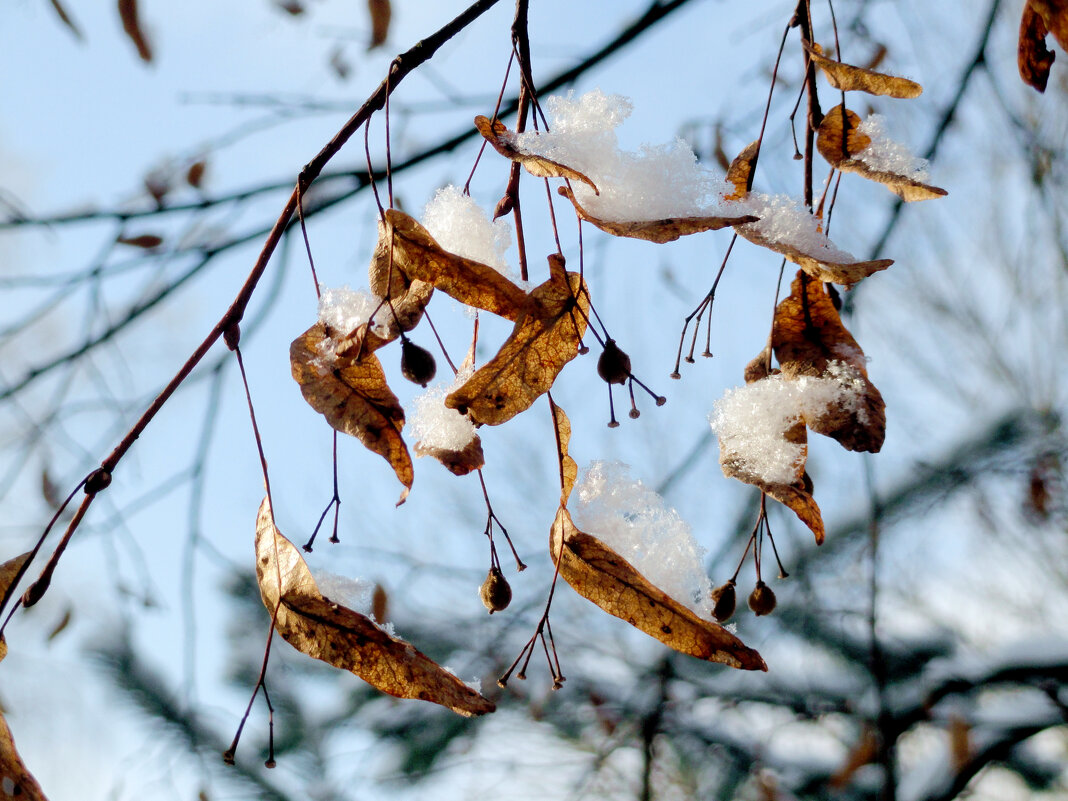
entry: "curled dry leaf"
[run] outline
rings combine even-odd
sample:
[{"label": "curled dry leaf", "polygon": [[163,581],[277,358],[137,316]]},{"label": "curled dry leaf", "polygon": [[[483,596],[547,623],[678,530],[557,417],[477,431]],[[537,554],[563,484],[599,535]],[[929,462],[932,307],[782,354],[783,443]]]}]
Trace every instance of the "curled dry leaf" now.
[{"label": "curled dry leaf", "polygon": [[516,321],[513,331],[496,355],[461,386],[446,397],[446,405],[470,416],[478,424],[500,425],[530,407],[536,399],[549,390],[563,367],[577,355],[579,343],[587,325],[589,298],[585,284],[578,273],[566,272],[562,255],[553,254],[549,256],[550,279],[532,290],[523,312]]},{"label": "curled dry leaf", "polygon": [[199,159],[191,164],[186,171],[186,182],[192,187],[198,189],[202,187],[203,182],[207,167],[207,162],[203,159]]},{"label": "curled dry leaf", "polygon": [[453,450],[440,447],[429,447],[417,442],[414,448],[416,455],[420,457],[429,456],[434,458],[455,475],[462,476],[467,474],[484,466],[485,460],[480,438],[475,433],[472,440],[460,450]]},{"label": "curled dry leaf", "polygon": [[385,297],[390,263],[390,243],[392,243],[392,283],[389,288],[391,296],[396,297],[402,285],[424,282],[469,306],[487,311],[514,321],[527,303],[527,294],[496,270],[485,264],[458,256],[443,249],[420,223],[405,213],[392,209],[385,211],[385,223],[380,225],[380,238],[372,262],[371,291]]},{"label": "curled dry leaf", "polygon": [[0,777],[2,777],[4,798],[16,798],[20,801],[47,801],[45,794],[36,780],[23,763],[15,746],[11,731],[2,715],[0,715]]},{"label": "curled dry leaf", "polygon": [[851,285],[876,272],[886,269],[893,264],[893,259],[884,259],[856,262],[834,262],[805,251],[807,245],[767,237],[754,224],[738,225],[735,230],[744,238],[753,243],[771,250],[782,255],[802,268],[805,272],[821,281],[847,285]]},{"label": "curled dry leaf", "polygon": [[492,120],[480,115],[473,120],[479,132],[499,154],[522,165],[528,172],[537,177],[550,178],[561,178],[582,182],[591,187],[595,193],[600,194],[594,182],[581,172],[555,161],[520,149],[516,141],[516,134],[508,129],[500,120]]},{"label": "curled dry leaf", "polygon": [[414,478],[411,458],[401,434],[405,419],[404,410],[388,386],[380,363],[373,353],[364,353],[358,361],[333,354],[325,327],[322,323],[316,323],[291,343],[290,354],[292,375],[300,386],[303,397],[336,430],[356,437],[370,450],[382,456],[391,465],[404,488],[398,504],[406,499]]},{"label": "curled dry leaf", "polygon": [[579,218],[612,235],[640,239],[662,244],[676,240],[683,236],[755,221],[759,218],[752,215],[730,216],[705,216],[636,221],[608,221],[593,216],[580,204],[568,186],[560,186],[557,191],[572,202]]},{"label": "curled dry leaf", "polygon": [[556,439],[558,460],[560,470],[561,492],[561,506],[566,506],[577,478],[578,470],[576,462],[569,454],[569,445],[571,433],[571,425],[568,417],[564,411],[554,403],[550,395],[549,402],[554,425],[554,431]]},{"label": "curled dry leaf", "polygon": [[848,64],[827,58],[818,44],[812,44],[805,42],[805,47],[811,59],[823,72],[831,86],[842,91],[862,91],[872,95],[909,99],[917,97],[924,91],[920,84],[905,78],[882,73],[869,69]]},{"label": "curled dry leaf", "polygon": [[141,59],[147,63],[152,61],[152,52],[151,47],[141,25],[138,10],[137,0],[118,0],[118,8],[124,31],[134,44]]},{"label": "curled dry leaf", "polygon": [[770,346],[766,346],[763,350],[746,365],[743,375],[745,382],[749,384],[780,372],[779,368],[770,368]]},{"label": "curled dry leaf", "polygon": [[1045,91],[1051,67],[1055,58],[1054,52],[1048,49],[1045,42],[1047,36],[1050,32],[1063,49],[1068,50],[1068,0],[1028,0],[1023,10],[1018,41],[1018,65],[1021,76],[1026,83],[1041,92]]},{"label": "curled dry leaf", "polygon": [[701,659],[749,670],[767,670],[766,664],[759,654],[717,623],[702,619],[652,584],[621,556],[595,537],[578,530],[565,507],[561,506],[551,528],[550,551],[562,578],[578,593],[607,612],[625,621],[677,651]]},{"label": "curled dry leaf", "polygon": [[723,472],[727,477],[734,478],[757,487],[768,495],[791,509],[797,516],[814,534],[817,544],[822,544],[825,537],[825,528],[819,507],[812,495],[811,479],[806,480],[805,464],[807,457],[807,431],[803,422],[799,420],[783,432],[783,438],[788,442],[801,447],[801,456],[794,465],[794,480],[789,483],[770,483],[747,468],[743,455],[730,450],[721,438],[720,445],[720,464]]},{"label": "curled dry leaf", "polygon": [[864,161],[862,154],[871,144],[871,139],[857,130],[861,122],[858,115],[838,105],[825,115],[818,129],[817,148],[823,157],[838,170],[857,174],[868,179],[882,184],[907,202],[930,199],[947,195],[947,191],[895,172],[876,169]]},{"label": "curled dry leaf", "polygon": [[322,595],[307,565],[297,549],[275,526],[269,502],[266,498],[260,506],[256,528],[256,564],[259,587],[264,605],[275,618],[275,627],[283,638],[302,653],[354,674],[381,691],[397,697],[425,700],[444,706],[463,716],[481,715],[495,710],[494,704],[428,658],[410,644],[389,635],[366,616],[329,600]]},{"label": "curled dry leaf", "polygon": [[[17,581],[32,555],[32,552],[27,552],[6,561],[0,565],[0,608],[6,608],[8,602],[15,589]],[[7,646],[2,634],[0,634],[0,661],[6,656]]]},{"label": "curled dry leaf", "polygon": [[387,38],[392,14],[390,0],[368,0],[368,7],[371,24],[371,38],[367,50],[371,50],[384,44]]},{"label": "curled dry leaf", "polygon": [[160,247],[164,241],[161,236],[150,234],[145,234],[131,237],[120,237],[116,239],[117,243],[137,248],[150,250]]},{"label": "curled dry leaf", "polygon": [[726,174],[726,181],[735,187],[735,191],[726,197],[727,200],[738,200],[743,198],[751,191],[753,170],[759,154],[760,140],[754,140],[741,151],[730,164]]},{"label": "curled dry leaf", "polygon": [[796,379],[804,376],[821,377],[826,376],[832,363],[846,365],[852,403],[831,403],[815,415],[805,414],[805,422],[813,431],[833,438],[849,450],[875,452],[881,449],[885,436],[885,405],[881,394],[868,378],[863,351],[842,323],[839,315],[821,283],[799,272],[791,284],[791,294],[780,303],[775,312],[772,337],[776,357],[785,378]]}]

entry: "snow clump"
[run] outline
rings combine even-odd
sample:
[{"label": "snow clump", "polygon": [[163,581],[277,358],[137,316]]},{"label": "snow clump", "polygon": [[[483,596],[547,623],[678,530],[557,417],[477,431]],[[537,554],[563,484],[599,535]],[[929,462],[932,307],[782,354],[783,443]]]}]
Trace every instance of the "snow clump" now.
[{"label": "snow clump", "polygon": [[472,367],[459,371],[451,385],[439,384],[420,394],[415,400],[415,412],[410,423],[419,444],[425,448],[453,451],[462,451],[474,438],[476,433],[474,424],[468,417],[445,405],[445,397],[468,380],[474,371]]},{"label": "snow clump", "polygon": [[822,377],[803,376],[795,379],[786,379],[779,373],[743,386],[730,389],[715,403],[710,419],[711,428],[719,438],[721,451],[734,455],[742,469],[768,484],[793,484],[797,479],[797,468],[804,458],[806,446],[786,441],[784,433],[799,421],[818,418],[834,406],[855,415],[861,424],[866,423],[866,412],[863,407],[864,381],[858,371],[844,362],[831,361]]},{"label": "snow clump", "polygon": [[774,195],[750,192],[747,196],[732,203],[731,208],[733,214],[749,214],[759,217],[758,221],[743,226],[757,233],[769,242],[786,244],[821,262],[836,264],[850,264],[858,261],[854,255],[835,246],[820,228],[821,221],[805,208],[799,199],[782,194]]},{"label": "snow clump", "polygon": [[889,138],[885,126],[885,116],[878,114],[872,114],[857,127],[857,132],[870,138],[871,142],[867,148],[855,156],[875,171],[894,173],[918,182],[926,182],[929,178],[927,160],[914,156],[906,146]]},{"label": "snow clump", "polygon": [[712,618],[711,583],[703,565],[705,550],[697,544],[690,527],[661,496],[630,475],[630,467],[620,462],[592,461],[577,488],[579,502],[575,509],[575,523],[582,530],[596,537],[625,559],[647,579],[670,596],[706,620]]},{"label": "snow clump", "polygon": [[664,145],[644,145],[637,151],[620,150],[615,130],[633,111],[630,99],[593,90],[577,98],[570,92],[566,97],[552,96],[547,101],[550,124],[547,132],[525,132],[517,135],[517,143],[520,148],[576,169],[591,179],[601,192],[599,196],[583,183],[574,180],[571,184],[579,203],[596,217],[612,221],[640,221],[676,217],[704,216],[720,213],[719,199],[726,191],[723,180],[700,166],[691,148],[681,138]]},{"label": "snow clump", "polygon": [[491,221],[480,206],[460,189],[451,184],[438,190],[433,198],[425,207],[422,224],[442,248],[452,253],[487,265],[507,276],[510,271],[504,254],[511,245],[511,228],[506,220]]}]

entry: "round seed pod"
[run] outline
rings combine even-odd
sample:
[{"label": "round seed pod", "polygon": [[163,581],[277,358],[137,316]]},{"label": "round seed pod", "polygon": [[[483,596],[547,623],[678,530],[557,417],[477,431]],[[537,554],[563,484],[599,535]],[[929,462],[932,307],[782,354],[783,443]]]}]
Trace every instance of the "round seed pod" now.
[{"label": "round seed pod", "polygon": [[425,349],[404,338],[402,342],[401,371],[405,378],[424,387],[436,376],[436,363],[431,353]]},{"label": "round seed pod", "polygon": [[630,357],[618,347],[613,339],[607,339],[597,365],[598,373],[603,380],[610,384],[624,384],[630,375],[631,369]]},{"label": "round seed pod", "polygon": [[512,591],[509,584],[498,567],[492,567],[479,590],[480,598],[490,614],[506,609],[510,603],[512,596]]},{"label": "round seed pod", "polygon": [[713,611],[713,615],[719,623],[726,622],[733,614],[736,608],[736,597],[735,582],[732,580],[713,589],[711,593],[711,598],[714,604]]},{"label": "round seed pod", "polygon": [[776,608],[776,598],[774,592],[762,581],[758,581],[754,589],[748,598],[748,605],[755,615],[760,616],[769,614]]}]

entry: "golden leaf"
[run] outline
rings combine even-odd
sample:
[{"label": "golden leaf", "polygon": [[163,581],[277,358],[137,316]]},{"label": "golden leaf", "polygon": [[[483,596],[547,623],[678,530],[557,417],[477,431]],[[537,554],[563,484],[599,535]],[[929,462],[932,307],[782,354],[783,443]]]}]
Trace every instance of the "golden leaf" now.
[{"label": "golden leaf", "polygon": [[719,624],[701,618],[656,587],[622,557],[598,539],[577,529],[565,507],[560,506],[551,530],[550,551],[562,578],[578,593],[607,612],[621,619],[679,652],[701,659],[749,670],[768,670],[762,657]]},{"label": "golden leaf", "polygon": [[153,57],[150,45],[140,23],[137,4],[137,0],[118,0],[118,8],[124,31],[134,44],[141,59],[146,62],[151,62]]},{"label": "golden leaf", "polygon": [[[495,269],[485,264],[458,256],[443,249],[422,225],[405,213],[392,209],[385,211],[385,223],[380,225],[380,236],[371,267],[371,291],[384,297],[388,283],[391,296],[398,296],[400,288],[425,282],[467,305],[484,310],[514,321],[527,303],[526,293]],[[392,242],[392,280],[388,281],[390,244]]]},{"label": "golden leaf", "polygon": [[325,326],[317,323],[292,342],[290,349],[291,369],[305,399],[336,430],[356,437],[370,450],[382,456],[392,467],[404,487],[398,505],[406,499],[414,478],[411,458],[401,435],[405,419],[404,410],[388,386],[380,363],[373,353],[364,353],[359,360],[338,357],[332,350]]},{"label": "golden leaf", "polygon": [[721,436],[719,461],[723,472],[727,477],[734,478],[757,487],[768,495],[791,509],[797,516],[814,534],[817,544],[822,544],[825,537],[825,528],[820,510],[812,495],[810,479],[806,481],[805,465],[807,458],[807,431],[803,422],[799,419],[782,432],[783,439],[801,448],[800,458],[793,464],[794,480],[789,483],[778,483],[768,482],[748,468],[743,454],[730,450]]},{"label": "golden leaf", "polygon": [[384,44],[387,39],[392,13],[390,0],[368,0],[368,8],[370,16],[372,30],[368,51]]},{"label": "golden leaf", "polygon": [[595,193],[599,195],[599,190],[592,180],[580,172],[558,162],[520,149],[516,142],[516,134],[508,129],[500,120],[491,121],[484,116],[478,115],[474,121],[479,132],[499,154],[522,165],[528,172],[537,177],[550,178],[561,178],[582,182],[591,187]]},{"label": "golden leaf", "polygon": [[398,697],[425,700],[444,706],[463,716],[481,715],[495,710],[494,704],[438,665],[408,643],[389,635],[366,616],[325,598],[296,546],[281,534],[274,523],[269,503],[266,498],[260,506],[256,528],[256,568],[261,597],[268,612],[274,614],[277,632],[298,651],[354,674],[384,693]]},{"label": "golden leaf", "polygon": [[885,436],[885,405],[880,393],[868,378],[864,354],[856,341],[842,323],[839,315],[822,284],[799,272],[791,285],[791,294],[780,303],[774,315],[772,338],[775,354],[785,379],[797,379],[804,376],[823,377],[827,375],[830,363],[837,362],[848,366],[848,377],[857,396],[855,403],[842,404],[832,403],[815,416],[805,415],[805,422],[813,431],[833,438],[849,450],[875,452],[881,449]]},{"label": "golden leaf", "polygon": [[760,141],[755,139],[741,151],[730,164],[726,174],[726,181],[735,186],[735,192],[725,197],[728,200],[737,200],[745,197],[752,188],[751,178],[754,164],[758,156]]},{"label": "golden leaf", "polygon": [[549,401],[551,414],[553,418],[557,447],[557,452],[560,470],[561,492],[561,505],[565,507],[577,479],[578,469],[575,461],[568,453],[571,431],[571,426],[568,416],[550,397]]},{"label": "golden leaf", "polygon": [[902,77],[894,76],[830,59],[823,55],[822,50],[818,44],[810,44],[806,42],[805,47],[811,59],[823,72],[831,86],[842,91],[862,91],[872,95],[909,99],[918,97],[924,90],[920,84]]},{"label": "golden leaf", "polygon": [[733,216],[704,216],[635,221],[611,221],[598,218],[590,214],[577,200],[568,186],[560,186],[557,191],[572,202],[579,217],[606,232],[616,236],[640,239],[657,243],[673,242],[683,236],[755,221],[760,218],[751,215]]},{"label": "golden leaf", "polygon": [[874,168],[863,160],[862,155],[871,143],[871,139],[856,130],[860,123],[859,115],[838,105],[825,115],[818,129],[817,148],[823,157],[838,170],[857,174],[868,179],[882,184],[907,202],[925,200],[947,195],[946,190],[926,184],[902,174]]},{"label": "golden leaf", "polygon": [[589,305],[588,292],[579,274],[566,272],[563,257],[553,253],[549,258],[550,278],[531,291],[526,308],[516,321],[513,331],[496,355],[466,382],[446,397],[446,405],[468,415],[478,424],[500,425],[530,407],[536,399],[549,390],[563,367],[577,355],[579,343],[586,328]]},{"label": "golden leaf", "polygon": [[455,475],[462,476],[483,467],[485,463],[484,455],[480,439],[476,433],[469,443],[459,450],[453,450],[435,446],[431,447],[426,446],[421,442],[416,443],[414,449],[417,457],[429,456],[434,458]]},{"label": "golden leaf", "polygon": [[0,776],[3,780],[3,790],[6,798],[16,798],[20,801],[48,801],[41,787],[23,763],[15,746],[12,733],[1,713],[0,715]]}]

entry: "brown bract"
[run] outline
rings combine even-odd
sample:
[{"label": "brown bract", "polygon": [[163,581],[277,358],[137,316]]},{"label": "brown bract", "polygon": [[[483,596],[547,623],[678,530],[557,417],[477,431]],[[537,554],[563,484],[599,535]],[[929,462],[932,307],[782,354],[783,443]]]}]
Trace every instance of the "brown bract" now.
[{"label": "brown bract", "polygon": [[819,507],[812,495],[811,486],[805,482],[805,466],[807,458],[807,431],[803,421],[797,420],[782,433],[783,439],[801,447],[801,455],[794,467],[794,480],[789,483],[770,483],[748,469],[743,454],[729,450],[721,438],[719,460],[723,472],[727,477],[734,478],[757,487],[768,495],[791,509],[797,516],[813,533],[817,544],[822,544],[825,537],[825,528]]},{"label": "brown bract", "polygon": [[520,149],[516,140],[516,134],[508,129],[500,120],[491,120],[483,115],[475,116],[474,123],[479,132],[499,154],[522,165],[528,172],[537,177],[550,178],[560,178],[579,181],[591,187],[596,194],[599,190],[592,180],[577,170],[555,161]]},{"label": "brown bract", "polygon": [[759,154],[760,140],[754,140],[741,151],[730,164],[726,174],[726,181],[735,187],[735,191],[731,194],[726,196],[726,200],[738,200],[744,198],[752,188],[752,182],[753,168]]},{"label": "brown bract", "polygon": [[[392,247],[393,280],[390,289],[393,294],[401,288],[396,281],[409,282],[413,286],[423,281],[469,306],[491,312],[510,320],[516,320],[527,301],[526,293],[495,269],[485,264],[456,255],[443,249],[420,223],[403,212],[392,209],[385,211],[385,223],[380,225],[380,238],[372,262],[371,290],[384,296],[389,272],[390,243]],[[404,278],[396,277],[399,269]]]},{"label": "brown bract", "polygon": [[578,469],[575,460],[570,456],[568,451],[571,434],[571,425],[567,415],[550,397],[549,400],[557,446],[558,461],[560,470],[561,494],[561,505],[565,507],[577,478]]},{"label": "brown bract", "polygon": [[139,17],[137,0],[118,0],[117,5],[124,31],[136,47],[139,57],[146,62],[151,62],[153,57],[151,47],[142,27]]},{"label": "brown bract", "polygon": [[839,171],[853,173],[882,184],[907,202],[930,199],[947,195],[946,190],[929,185],[897,173],[875,169],[859,158],[854,158],[870,146],[871,140],[856,129],[861,123],[858,115],[838,105],[825,115],[818,129],[817,147],[822,156]]},{"label": "brown bract", "polygon": [[848,366],[853,379],[860,384],[855,405],[832,403],[817,415],[806,416],[805,422],[813,431],[833,438],[849,450],[856,451],[879,452],[885,437],[885,405],[880,393],[868,378],[863,351],[842,323],[839,315],[822,284],[799,272],[791,284],[791,294],[780,303],[775,312],[772,336],[775,355],[785,379],[826,376],[830,362],[838,362]]},{"label": "brown bract", "polygon": [[302,653],[353,673],[379,690],[396,697],[425,700],[442,705],[464,716],[481,715],[495,710],[494,704],[438,665],[408,643],[390,636],[366,616],[323,597],[299,550],[276,528],[268,499],[263,499],[257,519],[255,544],[257,577],[262,600],[269,613],[275,616],[275,628],[281,636]]},{"label": "brown bract", "polygon": [[612,235],[640,239],[660,244],[674,241],[683,236],[755,221],[760,218],[750,215],[728,217],[724,216],[704,216],[635,221],[608,221],[593,216],[580,204],[569,187],[561,185],[557,192],[572,202],[579,218]]},{"label": "brown bract", "polygon": [[368,7],[371,23],[371,38],[367,50],[371,50],[384,44],[387,39],[392,13],[390,0],[368,0]]},{"label": "brown bract", "polygon": [[480,439],[476,433],[470,442],[461,450],[452,450],[439,447],[429,447],[417,442],[413,448],[417,457],[429,456],[434,458],[455,475],[462,476],[483,467],[485,463],[484,455]]},{"label": "brown bract", "polygon": [[1068,51],[1068,0],[1028,0],[1022,12],[1018,43],[1018,66],[1023,81],[1041,92],[1045,91],[1050,71],[1055,58],[1054,52],[1048,49],[1045,42],[1047,35],[1051,33],[1062,48]]},{"label": "brown bract", "polygon": [[703,619],[656,587],[623,558],[598,539],[577,529],[565,507],[561,506],[553,523],[550,540],[551,555],[559,570],[559,575],[578,593],[607,612],[621,619],[679,652],[701,659],[749,670],[767,670],[766,664],[759,654],[717,623]]},{"label": "brown bract", "polygon": [[[0,564],[0,607],[6,607],[10,595],[15,591],[15,583],[20,573],[32,555],[32,552],[27,552]],[[0,633],[0,661],[6,656],[7,648],[3,635]]]},{"label": "brown bract", "polygon": [[0,716],[0,779],[2,777],[4,797],[16,799],[20,801],[48,801],[41,787],[23,763],[15,746],[11,731],[1,713]]},{"label": "brown bract", "polygon": [[794,243],[769,239],[751,224],[736,226],[737,233],[749,241],[783,255],[790,261],[800,266],[805,272],[821,281],[850,286],[876,272],[886,269],[893,264],[893,259],[885,259],[857,262],[834,262],[825,260],[809,253]]},{"label": "brown bract", "polygon": [[525,309],[516,321],[513,331],[496,355],[466,382],[446,397],[446,405],[468,415],[478,424],[500,425],[530,407],[536,399],[549,390],[563,367],[577,355],[579,343],[586,328],[589,303],[587,290],[579,274],[566,272],[563,257],[553,253],[549,258],[550,278],[531,291]]},{"label": "brown bract", "polygon": [[905,78],[890,75],[830,59],[823,55],[822,49],[819,45],[805,42],[804,46],[811,59],[823,72],[831,86],[842,91],[862,91],[872,95],[909,99],[917,97],[924,91],[921,85]]},{"label": "brown bract", "polygon": [[398,504],[406,499],[414,478],[411,458],[401,435],[405,419],[404,410],[388,386],[381,364],[373,353],[364,353],[359,360],[339,357],[334,353],[324,325],[317,323],[292,342],[290,349],[291,369],[305,399],[336,430],[356,437],[370,450],[382,456],[391,465],[404,488]]}]

